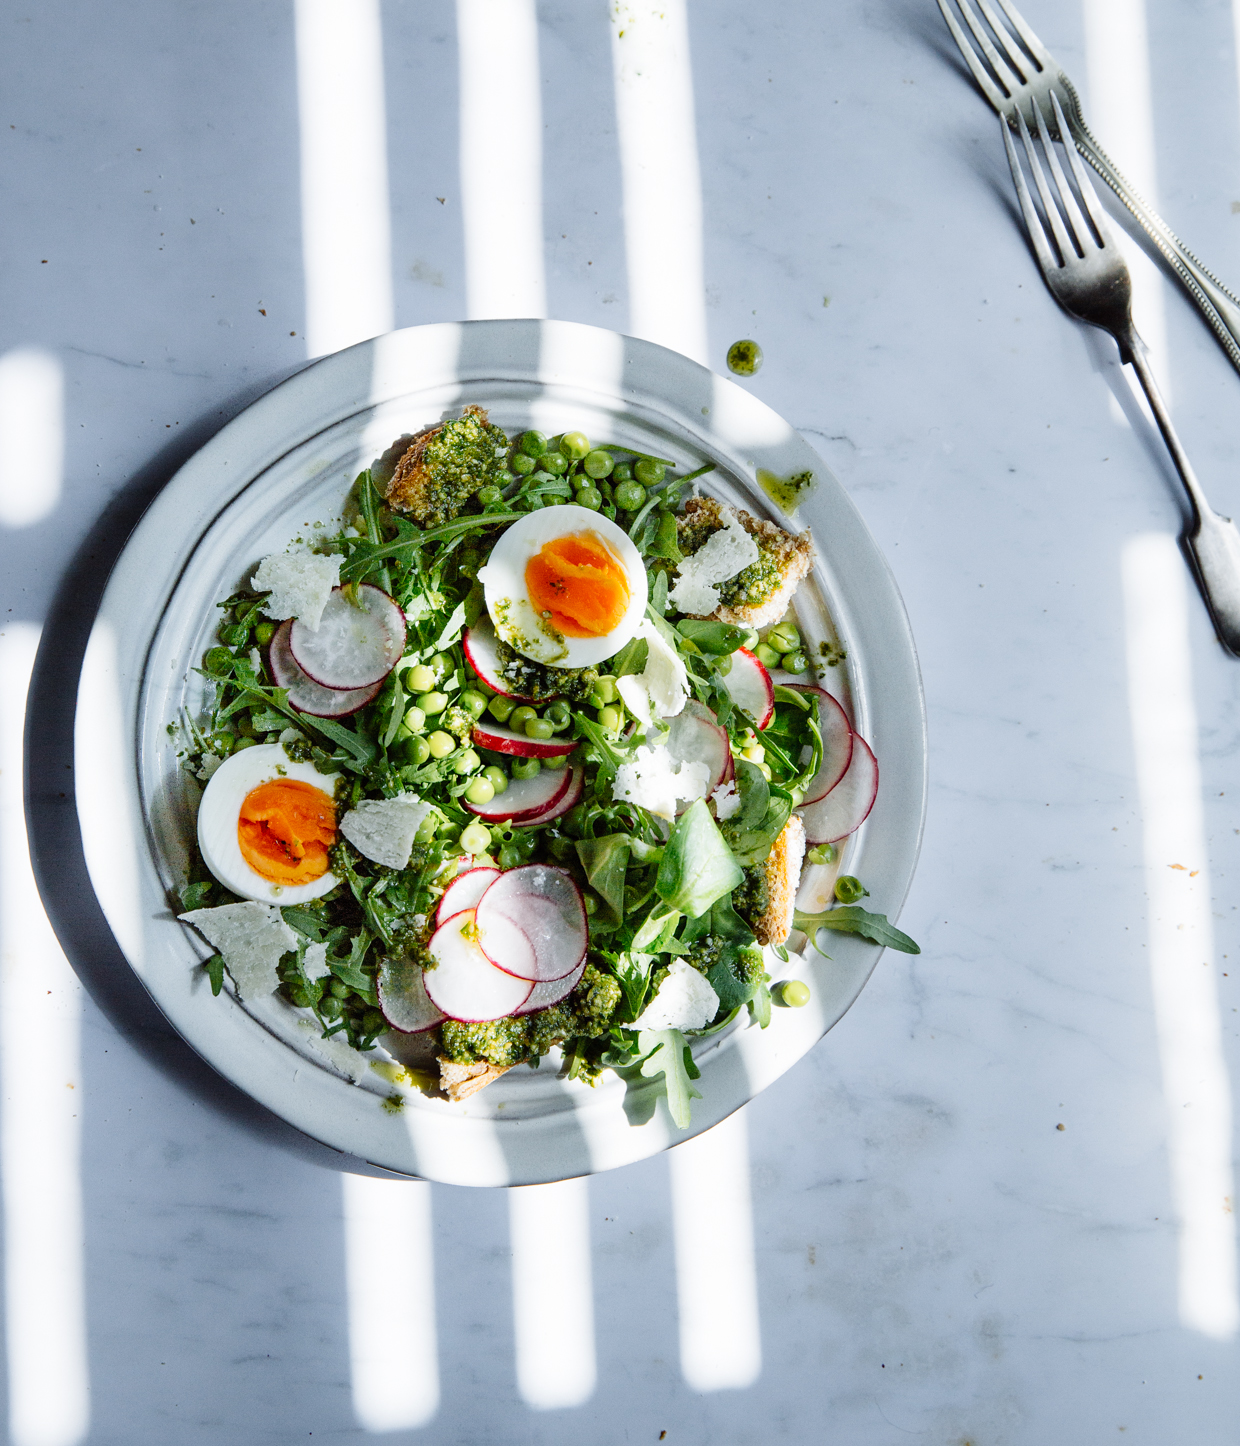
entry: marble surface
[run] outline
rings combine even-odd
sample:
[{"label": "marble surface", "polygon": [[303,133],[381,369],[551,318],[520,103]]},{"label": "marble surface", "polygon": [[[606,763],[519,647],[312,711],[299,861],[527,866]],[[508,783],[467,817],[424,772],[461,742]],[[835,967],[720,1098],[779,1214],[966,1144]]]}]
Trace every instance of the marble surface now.
[{"label": "marble surface", "polygon": [[[932,0],[789,0],[766,8],[719,0],[667,6],[539,3],[495,0],[382,5],[391,279],[356,302],[400,326],[483,313],[489,293],[544,294],[547,315],[654,334],[662,314],[640,258],[652,235],[682,271],[669,307],[697,285],[684,241],[701,206],[700,302],[671,323],[719,369],[731,341],[753,335],[767,358],[751,387],[802,431],[843,480],[891,561],[919,644],[931,727],[931,795],[923,860],[901,921],[924,952],[885,956],[856,1006],[810,1057],[699,1146],[538,1197],[345,1178],[212,1085],[84,956],[82,991],[40,921],[24,864],[16,789],[19,685],[54,600],[70,625],[142,501],[228,416],[307,358],[304,156],[295,27],[312,25],[316,3],[46,4],[0,9],[4,207],[0,214],[0,591],[5,679],[0,1020],[8,1433],[15,1446],[166,1442],[400,1441],[974,1443],[1231,1441],[1236,1413],[1236,1262],[1230,1197],[1236,996],[1240,664],[1222,655],[1173,545],[1184,515],[1174,478],[1109,346],[1055,310],[1018,228],[996,122],[962,71]],[[1209,265],[1240,282],[1240,94],[1232,7],[1220,0],[1028,0],[1028,18],[1078,84],[1099,137]],[[1135,265],[1139,315],[1202,481],[1221,512],[1240,510],[1234,440],[1240,381],[1195,314],[1125,240]],[[498,185],[487,221],[461,150],[479,143],[459,100],[481,23],[516,37],[499,79],[500,152],[541,136],[542,189]],[[613,50],[624,27],[692,75],[692,92],[615,96]],[[679,113],[696,127],[696,156],[663,165],[663,208],[636,226],[639,178]],[[10,439],[63,415],[63,486]],[[506,282],[478,245],[511,224],[512,255],[541,227],[542,253]],[[53,1062],[22,1045],[34,1028],[60,1042]],[[51,819],[71,805],[48,786],[33,803]]]}]

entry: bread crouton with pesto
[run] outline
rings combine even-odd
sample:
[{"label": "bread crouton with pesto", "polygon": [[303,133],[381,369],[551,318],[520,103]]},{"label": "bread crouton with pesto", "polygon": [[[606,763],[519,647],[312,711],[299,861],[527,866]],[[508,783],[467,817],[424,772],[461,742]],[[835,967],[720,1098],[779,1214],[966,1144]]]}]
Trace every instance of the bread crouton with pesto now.
[{"label": "bread crouton with pesto", "polygon": [[[807,576],[813,564],[814,550],[809,531],[795,535],[713,497],[690,498],[678,523],[678,545],[687,560],[706,547],[713,535],[725,530],[745,532],[756,546],[757,556],[729,578],[712,583],[719,603],[709,612],[690,614],[761,630],[783,617],[800,582]],[[681,564],[682,575],[689,571]]]},{"label": "bread crouton with pesto", "polygon": [[489,422],[487,410],[471,405],[464,408],[461,417],[449,420],[416,436],[395,464],[385,497],[391,507],[411,515],[424,528],[433,529],[453,520],[482,487],[496,484],[505,469],[508,441],[501,429]]}]

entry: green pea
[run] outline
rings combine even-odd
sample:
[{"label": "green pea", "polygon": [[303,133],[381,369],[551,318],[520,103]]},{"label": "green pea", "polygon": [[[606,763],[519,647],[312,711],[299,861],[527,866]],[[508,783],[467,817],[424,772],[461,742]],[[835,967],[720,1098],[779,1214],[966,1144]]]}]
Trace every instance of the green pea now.
[{"label": "green pea", "polygon": [[749,761],[756,764],[762,764],[765,759],[765,750],[763,746],[755,741],[747,745],[743,750],[743,756]]},{"label": "green pea", "polygon": [[749,628],[745,630],[745,634],[740,643],[739,646],[751,652],[758,646],[759,640],[759,636],[756,630]]},{"label": "green pea", "polygon": [[535,709],[527,705],[521,705],[512,711],[508,720],[509,727],[516,732],[524,732],[526,724],[529,720],[538,717]]},{"label": "green pea", "polygon": [[570,464],[568,458],[556,448],[545,453],[540,460],[541,467],[546,471],[557,477],[563,477],[568,470]]},{"label": "green pea", "polygon": [[488,699],[484,694],[472,689],[465,689],[459,696],[458,702],[461,707],[475,719],[479,719],[488,707]]},{"label": "green pea", "polygon": [[598,709],[597,718],[600,725],[609,732],[618,732],[623,722],[623,713],[616,707],[608,705]]},{"label": "green pea", "polygon": [[540,760],[536,757],[515,759],[511,766],[513,777],[517,779],[527,779],[535,777],[541,770]]},{"label": "green pea", "polygon": [[232,647],[243,646],[248,642],[250,633],[248,626],[241,624],[233,624],[219,627],[218,635],[223,643]]},{"label": "green pea", "polygon": [[364,1033],[368,1035],[372,1035],[382,1031],[386,1028],[386,1019],[380,1011],[373,1009],[367,1009],[363,1014],[361,1022]]},{"label": "green pea", "polygon": [[767,669],[780,667],[781,657],[777,651],[765,643],[760,643],[754,651],[756,657]]},{"label": "green pea", "polygon": [[472,855],[477,855],[483,853],[490,847],[491,841],[490,831],[482,824],[474,821],[461,831],[460,844],[463,850]]},{"label": "green pea", "polygon": [[429,842],[436,834],[440,820],[437,814],[430,812],[420,823],[415,834],[415,842],[424,843]]},{"label": "green pea", "polygon": [[309,1007],[310,999],[305,990],[297,986],[294,986],[289,988],[289,997],[291,1002],[297,1007],[304,1008]]},{"label": "green pea", "polygon": [[434,731],[427,740],[431,757],[438,759],[445,758],[454,752],[457,746],[456,740],[449,734],[443,731]]},{"label": "green pea", "polygon": [[436,716],[448,706],[448,698],[443,692],[432,691],[417,695],[416,706],[428,717]]},{"label": "green pea", "polygon": [[780,993],[782,1002],[789,1007],[798,1008],[802,1007],[808,1003],[811,997],[811,992],[807,984],[798,980],[788,980],[781,986]]},{"label": "green pea", "polygon": [[523,455],[533,458],[540,458],[549,449],[546,435],[536,430],[528,430],[522,434],[518,441],[519,455]]},{"label": "green pea", "polygon": [[255,637],[257,642],[261,647],[270,644],[276,630],[276,625],[271,622],[260,622],[255,629]]},{"label": "green pea", "polygon": [[578,505],[592,511],[599,511],[603,503],[603,496],[596,488],[590,487],[582,490],[578,493],[575,500]]},{"label": "green pea", "polygon": [[456,773],[462,775],[472,773],[480,767],[481,763],[480,755],[473,748],[467,748],[458,753],[453,760],[453,768]]},{"label": "green pea", "polygon": [[424,664],[415,664],[407,669],[404,679],[405,687],[415,694],[426,692],[432,689],[437,680],[434,670]]},{"label": "green pea", "polygon": [[502,723],[508,720],[516,706],[514,700],[502,694],[498,694],[488,703],[488,711],[497,721]]},{"label": "green pea", "polygon": [[842,875],[835,881],[834,890],[836,899],[842,904],[848,905],[854,903],[867,896],[869,891],[865,889],[860,880],[854,876],[848,875]]},{"label": "green pea", "polygon": [[569,754],[562,754],[542,759],[542,766],[551,771],[557,771],[565,767],[568,761]]},{"label": "green pea", "polygon": [[454,663],[450,656],[444,653],[437,653],[429,661],[429,665],[436,678],[436,681],[440,681],[454,673]]},{"label": "green pea", "polygon": [[598,480],[608,477],[612,472],[615,465],[614,460],[609,452],[597,449],[589,452],[583,460],[582,465],[584,471],[590,478]]},{"label": "green pea", "polygon": [[526,736],[539,741],[547,741],[554,735],[555,729],[553,723],[549,720],[535,716],[525,721],[524,730]]},{"label": "green pea", "polygon": [[638,482],[626,482],[616,486],[614,490],[614,496],[617,507],[627,511],[637,511],[644,503],[646,496],[645,488]]},{"label": "green pea", "polygon": [[783,661],[784,668],[789,672],[795,674],[801,674],[807,671],[809,667],[809,660],[806,654],[800,650],[786,655]]},{"label": "green pea", "polygon": [[616,701],[618,696],[617,681],[613,675],[602,675],[598,679],[590,694],[590,701],[596,707],[601,707]]},{"label": "green pea", "polygon": [[472,780],[465,791],[465,796],[468,801],[476,805],[484,805],[492,801],[495,796],[495,788],[489,779],[484,775],[480,775]]},{"label": "green pea", "polygon": [[616,464],[611,474],[611,480],[615,483],[620,483],[632,481],[634,476],[632,464],[627,462],[621,462]]},{"label": "green pea", "polygon": [[203,657],[203,667],[208,672],[218,674],[230,673],[234,659],[232,654],[226,647],[217,647],[209,648]]},{"label": "green pea", "polygon": [[403,757],[410,764],[419,766],[428,761],[431,755],[431,750],[428,740],[424,737],[410,737],[401,745]]},{"label": "green pea", "polygon": [[808,862],[818,865],[832,864],[836,858],[836,849],[829,843],[823,843],[808,850],[807,855]]},{"label": "green pea", "polygon": [[513,471],[522,476],[528,476],[535,471],[537,464],[533,458],[521,452],[516,452],[511,459],[510,464]]},{"label": "green pea", "polygon": [[524,860],[521,850],[512,844],[504,844],[500,849],[498,855],[498,863],[501,869],[506,870],[519,866]]},{"label": "green pea", "polygon": [[419,707],[412,705],[407,707],[401,721],[399,732],[405,736],[412,736],[418,734],[424,729],[426,722],[426,713]]},{"label": "green pea", "polygon": [[653,486],[663,481],[666,474],[666,468],[663,463],[654,460],[650,458],[641,458],[636,461],[633,469],[636,480],[646,486]]},{"label": "green pea", "polygon": [[579,492],[594,487],[594,481],[585,472],[577,472],[572,474],[569,479],[574,490]]},{"label": "green pea", "polygon": [[256,745],[260,740],[253,736],[239,737],[232,751],[237,752]]},{"label": "green pea", "polygon": [[555,700],[544,711],[543,717],[551,722],[555,731],[562,731],[571,722],[571,708],[565,700]]},{"label": "green pea", "polygon": [[332,1020],[337,1019],[343,1012],[343,1006],[338,998],[333,993],[328,993],[321,1000],[318,1007],[319,1012],[325,1019]]},{"label": "green pea", "polygon": [[503,500],[503,494],[501,488],[494,486],[485,486],[478,491],[477,496],[481,505],[485,508],[497,505]]},{"label": "green pea", "polygon": [[559,449],[564,456],[570,460],[580,460],[586,457],[591,450],[589,441],[585,434],[579,431],[565,433],[560,440]]},{"label": "green pea", "polygon": [[801,637],[796,627],[788,622],[783,622],[772,628],[768,634],[766,641],[782,653],[797,652],[801,646]]},{"label": "green pea", "polygon": [[509,779],[507,775],[502,768],[497,765],[489,765],[483,771],[481,777],[490,782],[493,796],[503,793],[507,788]]},{"label": "green pea", "polygon": [[330,986],[330,991],[333,996],[342,1001],[347,999],[352,992],[351,987],[342,980],[338,979],[333,979]]}]

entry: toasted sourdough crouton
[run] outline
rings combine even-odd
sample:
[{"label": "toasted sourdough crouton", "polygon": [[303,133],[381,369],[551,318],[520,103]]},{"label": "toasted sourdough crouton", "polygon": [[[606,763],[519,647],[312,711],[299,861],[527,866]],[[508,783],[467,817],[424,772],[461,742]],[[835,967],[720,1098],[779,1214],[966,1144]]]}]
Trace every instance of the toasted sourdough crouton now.
[{"label": "toasted sourdough crouton", "polygon": [[778,837],[763,867],[764,877],[769,899],[766,910],[750,922],[758,943],[762,945],[785,943],[793,927],[794,908],[806,846],[805,830],[801,818],[793,814]]},{"label": "toasted sourdough crouton", "polygon": [[392,507],[410,514],[422,527],[438,527],[455,518],[470,497],[500,473],[508,442],[501,430],[489,422],[486,410],[472,404],[463,409],[461,418],[446,421],[417,435],[396,464],[385,496]]},{"label": "toasted sourdough crouton", "polygon": [[440,1072],[440,1087],[453,1103],[459,1103],[481,1090],[507,1071],[485,1061],[463,1064],[453,1062],[445,1056],[438,1056]]},{"label": "toasted sourdough crouton", "polygon": [[782,618],[799,583],[806,577],[813,563],[814,551],[810,533],[791,534],[771,523],[709,497],[690,498],[679,521],[679,544],[686,553],[696,552],[722,524],[723,513],[731,514],[757,543],[760,554],[758,561],[741,571],[736,578],[720,585],[721,603],[710,616],[726,623],[761,629]]}]

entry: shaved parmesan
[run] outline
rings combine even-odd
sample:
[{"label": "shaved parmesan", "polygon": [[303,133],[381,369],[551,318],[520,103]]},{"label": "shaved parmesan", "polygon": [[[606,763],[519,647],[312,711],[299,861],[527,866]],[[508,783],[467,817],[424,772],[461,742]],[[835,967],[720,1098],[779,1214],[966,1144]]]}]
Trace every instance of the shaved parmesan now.
[{"label": "shaved parmesan", "polygon": [[744,528],[734,513],[727,509],[720,509],[721,528],[712,534],[698,551],[684,558],[678,570],[678,581],[669,594],[669,602],[681,612],[689,615],[704,616],[714,612],[720,602],[719,584],[735,577],[759,558],[759,550],[756,542]]},{"label": "shaved parmesan", "polygon": [[647,728],[656,719],[676,716],[682,711],[689,692],[687,671],[677,652],[665,639],[657,627],[647,618],[641,622],[637,636],[645,639],[648,645],[646,666],[641,674],[624,676],[617,680],[618,691],[630,713]]},{"label": "shaved parmesan", "polygon": [[720,1001],[716,992],[706,978],[683,959],[674,959],[654,998],[630,1028],[634,1030],[663,1030],[668,1029],[693,1030],[703,1028],[713,1020],[719,1009]]},{"label": "shaved parmesan", "polygon": [[392,869],[404,869],[408,864],[416,831],[431,809],[413,794],[409,793],[385,800],[362,800],[343,816],[339,825],[341,833],[366,858]]},{"label": "shaved parmesan", "polygon": [[327,947],[325,943],[312,943],[306,949],[302,966],[303,972],[308,980],[315,981],[328,977],[332,971],[326,961]]},{"label": "shaved parmesan", "polygon": [[256,591],[269,591],[271,595],[262,605],[262,610],[269,618],[280,619],[295,618],[313,631],[317,631],[325,607],[333,589],[339,586],[341,557],[304,552],[268,555],[253,574],[252,585]]},{"label": "shaved parmesan", "polygon": [[715,804],[717,821],[722,822],[732,817],[740,810],[741,800],[736,785],[734,781],[729,781],[718,786],[711,795],[711,799]]},{"label": "shaved parmesan", "polygon": [[192,924],[221,955],[243,1001],[275,992],[279,985],[277,967],[283,954],[296,947],[298,936],[284,920],[276,907],[255,902],[243,902],[210,908],[194,910],[178,916],[182,922]]},{"label": "shaved parmesan", "polygon": [[678,801],[690,802],[705,797],[711,776],[710,768],[706,763],[698,761],[681,763],[677,768],[665,748],[654,748],[644,745],[638,747],[631,761],[618,767],[613,787],[613,800],[632,802],[658,817],[670,820],[675,818]]}]

